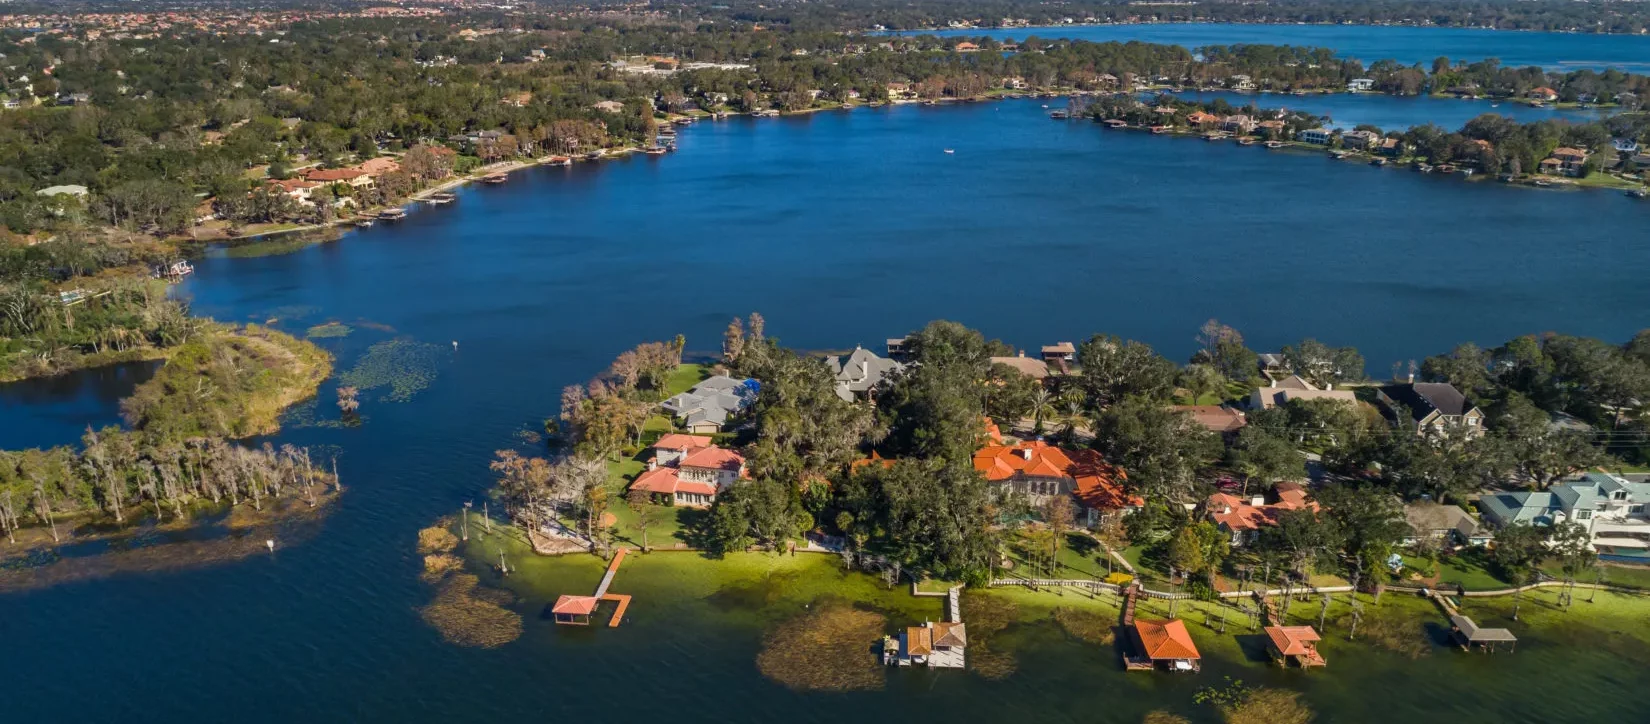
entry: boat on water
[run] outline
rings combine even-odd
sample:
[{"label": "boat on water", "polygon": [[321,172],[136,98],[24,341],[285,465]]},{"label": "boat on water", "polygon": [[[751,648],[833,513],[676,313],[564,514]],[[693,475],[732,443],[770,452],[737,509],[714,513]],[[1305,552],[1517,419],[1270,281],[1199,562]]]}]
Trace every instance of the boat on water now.
[{"label": "boat on water", "polygon": [[1643,188],[1629,189],[1626,193],[1630,198],[1642,199],[1650,197],[1650,192]]},{"label": "boat on water", "polygon": [[379,213],[377,219],[385,221],[393,221],[402,219],[407,216],[407,212],[401,208],[385,209]]},{"label": "boat on water", "polygon": [[1265,147],[1269,149],[1278,149],[1284,147],[1285,144],[1283,142],[1275,140],[1270,140],[1265,142]]},{"label": "boat on water", "polygon": [[695,120],[691,117],[681,117],[673,120],[673,123],[677,125],[683,125],[683,126],[692,124]]},{"label": "boat on water", "polygon": [[654,147],[648,148],[643,151],[646,155],[654,156],[663,155],[668,151],[665,147],[656,146]]},{"label": "boat on water", "polygon": [[456,200],[456,196],[450,193],[444,192],[437,192],[429,195],[426,199],[427,202],[436,205],[444,205],[452,202]]},{"label": "boat on water", "polygon": [[955,153],[954,149],[947,148],[943,150],[945,154],[953,154]]},{"label": "boat on water", "polygon": [[547,161],[547,165],[558,167],[572,166],[572,158],[565,156],[553,156]]},{"label": "boat on water", "polygon": [[1533,185],[1539,187],[1543,187],[1543,188],[1552,186],[1551,182],[1545,179],[1536,179],[1533,183]]},{"label": "boat on water", "polygon": [[496,185],[505,183],[508,179],[507,175],[500,173],[494,173],[486,176],[482,179],[484,183]]},{"label": "boat on water", "polygon": [[1370,165],[1375,166],[1384,166],[1387,164],[1387,160],[1383,158],[1376,158],[1369,161]]},{"label": "boat on water", "polygon": [[369,228],[374,225],[374,220],[370,218],[363,218],[354,222],[354,226],[361,228]]},{"label": "boat on water", "polygon": [[1441,164],[1433,167],[1437,172],[1446,174],[1455,173],[1458,169],[1457,167],[1451,164]]},{"label": "boat on water", "polygon": [[1068,111],[1062,110],[1054,110],[1049,115],[1051,119],[1062,120],[1069,118],[1069,114]]},{"label": "boat on water", "polygon": [[591,161],[599,160],[604,157],[604,152],[601,150],[597,150],[584,155],[584,159]]}]

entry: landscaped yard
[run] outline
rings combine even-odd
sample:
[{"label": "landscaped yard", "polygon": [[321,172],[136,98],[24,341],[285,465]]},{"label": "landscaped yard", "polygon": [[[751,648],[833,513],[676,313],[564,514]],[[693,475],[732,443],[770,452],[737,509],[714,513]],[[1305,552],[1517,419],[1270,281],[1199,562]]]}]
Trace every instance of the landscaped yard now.
[{"label": "landscaped yard", "polygon": [[699,364],[683,364],[678,367],[667,380],[666,387],[666,398],[688,391],[699,382],[710,377],[710,371],[708,366]]}]

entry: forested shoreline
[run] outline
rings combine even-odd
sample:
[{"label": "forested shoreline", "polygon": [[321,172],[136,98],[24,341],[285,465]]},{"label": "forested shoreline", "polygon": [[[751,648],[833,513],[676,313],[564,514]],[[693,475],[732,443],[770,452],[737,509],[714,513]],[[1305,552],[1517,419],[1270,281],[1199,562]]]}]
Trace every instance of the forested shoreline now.
[{"label": "forested shoreline", "polygon": [[[1357,350],[1308,339],[1277,352],[1278,375],[1295,375],[1312,389],[1348,390],[1344,399],[1296,399],[1247,411],[1247,425],[1222,435],[1202,425],[1181,405],[1217,403],[1241,409],[1253,390],[1271,385],[1238,331],[1212,320],[1200,330],[1200,348],[1185,365],[1164,358],[1146,344],[1101,334],[1078,344],[1071,372],[1037,380],[1004,363],[1013,348],[953,322],[934,322],[904,340],[908,365],[872,390],[868,401],[841,398],[824,360],[781,347],[755,315],[755,327],[730,326],[720,370],[761,383],[753,407],[715,439],[744,456],[745,475],[719,495],[706,515],[686,517],[681,538],[714,554],[757,546],[777,551],[808,533],[847,540],[849,552],[948,580],[985,580],[1005,546],[1057,554],[1075,512],[1055,499],[1039,505],[987,481],[972,460],[999,427],[1071,450],[1091,450],[1122,470],[1126,492],[1143,500],[1137,511],[1086,523],[1109,546],[1142,545],[1174,558],[1179,569],[1212,576],[1235,554],[1213,545],[1221,536],[1195,509],[1217,489],[1261,494],[1284,482],[1307,480],[1307,454],[1319,460],[1311,495],[1324,506],[1289,513],[1238,558],[1279,571],[1362,576],[1366,585],[1384,581],[1389,557],[1409,535],[1403,505],[1428,501],[1464,505],[1481,491],[1543,490],[1584,471],[1650,464],[1644,401],[1650,399],[1650,329],[1621,344],[1555,334],[1521,336],[1491,350],[1471,344],[1395,369],[1391,379],[1371,379]],[[597,544],[615,534],[594,522],[624,493],[605,469],[641,451],[662,432],[647,422],[660,388],[645,380],[668,378],[677,360],[665,353],[638,378],[628,362],[563,395],[562,447],[553,460],[500,453],[498,495],[517,523],[535,530],[551,508],[582,524]],[[1484,413],[1483,425],[1460,422],[1432,429],[1405,427],[1375,400],[1380,388],[1410,380],[1448,384]],[[1505,580],[1529,580],[1543,561],[1590,562],[1590,551],[1562,526],[1551,531],[1569,541],[1546,549],[1547,534],[1525,524],[1502,530],[1493,563]],[[643,534],[659,516],[633,497]]]},{"label": "forested shoreline", "polygon": [[[85,231],[177,240],[209,226],[320,223],[351,210],[396,203],[424,184],[485,163],[651,145],[660,126],[684,114],[807,110],[899,100],[971,99],[1019,91],[1117,93],[1146,88],[1216,88],[1284,92],[1342,92],[1356,79],[1380,93],[1471,95],[1525,102],[1538,96],[1557,102],[1637,109],[1650,89],[1650,78],[1615,70],[1554,72],[1440,58],[1427,65],[1340,60],[1331,49],[1247,45],[1189,49],[1165,45],[1025,39],[1011,46],[984,38],[864,35],[786,25],[776,27],[651,16],[469,13],[441,19],[355,18],[295,23],[276,38],[183,31],[175,37],[85,39],[0,33],[8,64],[0,79],[14,107],[0,114],[0,221],[13,244],[28,244]],[[331,180],[294,185],[316,170],[346,168],[385,156],[400,166],[364,185]],[[437,151],[439,163],[414,160]]]}]

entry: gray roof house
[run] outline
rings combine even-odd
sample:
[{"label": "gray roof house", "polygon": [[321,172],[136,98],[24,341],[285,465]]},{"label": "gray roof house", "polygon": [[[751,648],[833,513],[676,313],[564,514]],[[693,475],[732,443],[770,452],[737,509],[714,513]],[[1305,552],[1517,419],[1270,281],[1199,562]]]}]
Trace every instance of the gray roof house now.
[{"label": "gray roof house", "polygon": [[853,401],[857,397],[867,397],[879,385],[904,368],[903,364],[878,355],[857,345],[855,350],[845,357],[832,355],[825,358],[836,380],[835,390],[837,395],[846,401]]},{"label": "gray roof house", "polygon": [[1650,504],[1650,482],[1634,482],[1616,475],[1592,472],[1578,480],[1555,485],[1545,492],[1513,492],[1482,496],[1478,505],[1486,520],[1499,527],[1521,522],[1539,526],[1547,526],[1562,522],[1573,522],[1581,525],[1591,534],[1593,546],[1601,553],[1650,558],[1650,514],[1646,514],[1646,504]]},{"label": "gray roof house", "polygon": [[[1382,385],[1377,391],[1383,414],[1395,425],[1412,429],[1419,435],[1430,431],[1442,432],[1449,426],[1464,425],[1473,437],[1483,434],[1483,413],[1449,383],[1410,383]],[[1407,409],[1407,415],[1399,415],[1399,408]]]},{"label": "gray roof house", "polygon": [[662,402],[660,406],[675,417],[681,418],[684,427],[691,433],[713,433],[719,431],[729,417],[745,410],[754,402],[758,388],[755,380],[730,378],[721,374],[704,380],[687,392],[676,395]]},{"label": "gray roof house", "polygon": [[1430,501],[1413,503],[1405,506],[1405,517],[1413,532],[1403,541],[1407,546],[1423,540],[1440,540],[1461,545],[1482,545],[1492,539],[1489,531],[1481,526],[1468,512],[1455,505],[1445,505]]}]

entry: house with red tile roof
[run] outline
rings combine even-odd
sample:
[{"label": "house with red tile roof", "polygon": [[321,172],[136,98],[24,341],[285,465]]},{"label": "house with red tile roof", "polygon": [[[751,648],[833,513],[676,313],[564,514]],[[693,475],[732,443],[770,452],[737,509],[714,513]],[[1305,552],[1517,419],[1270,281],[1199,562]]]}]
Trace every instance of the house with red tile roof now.
[{"label": "house with red tile roof", "polygon": [[1122,469],[1110,464],[1096,450],[1063,450],[1040,440],[1009,445],[998,443],[983,447],[973,456],[973,465],[987,480],[1010,492],[1026,496],[1032,503],[1040,505],[1059,495],[1072,495],[1089,513],[1089,522],[1093,524],[1102,514],[1131,511],[1143,505],[1143,500],[1127,493],[1124,487],[1127,477]]},{"label": "house with red tile roof", "polygon": [[691,507],[704,507],[713,503],[717,494],[745,475],[745,460],[739,453],[710,444],[710,437],[672,434],[663,437],[653,446],[654,458],[648,462],[648,468],[631,483],[630,491],[643,491],[676,505]]},{"label": "house with red tile roof", "polygon": [[318,187],[322,184],[301,179],[273,179],[268,182],[268,188],[284,193],[302,205],[309,206],[314,205],[309,196],[313,189]]},{"label": "house with red tile roof", "polygon": [[1200,111],[1196,111],[1189,115],[1187,119],[1190,124],[1199,126],[1222,123],[1223,118],[1217,115]]},{"label": "house with red tile roof", "polygon": [[1199,424],[1212,432],[1224,435],[1234,434],[1247,424],[1245,415],[1240,411],[1220,405],[1177,405],[1169,408],[1174,411],[1187,413]]},{"label": "house with red tile roof", "polygon": [[304,178],[309,181],[325,184],[341,183],[356,187],[363,187],[372,185],[372,179],[367,172],[357,167],[348,167],[335,169],[311,169],[304,172]]},{"label": "house with red tile roof", "polygon": [[385,174],[400,170],[400,165],[396,159],[385,156],[380,156],[362,162],[355,167],[374,179]]},{"label": "house with red tile roof", "polygon": [[1528,92],[1528,97],[1539,100],[1551,102],[1555,101],[1559,98],[1559,94],[1553,89],[1546,87],[1537,87]]},{"label": "house with red tile roof", "polygon": [[1233,546],[1240,546],[1254,541],[1263,528],[1275,526],[1284,513],[1297,510],[1320,511],[1320,505],[1312,500],[1303,486],[1293,482],[1279,482],[1272,492],[1273,502],[1267,502],[1266,496],[1257,495],[1246,498],[1222,492],[1210,496],[1202,505],[1204,513],[1220,530],[1229,535]]}]

